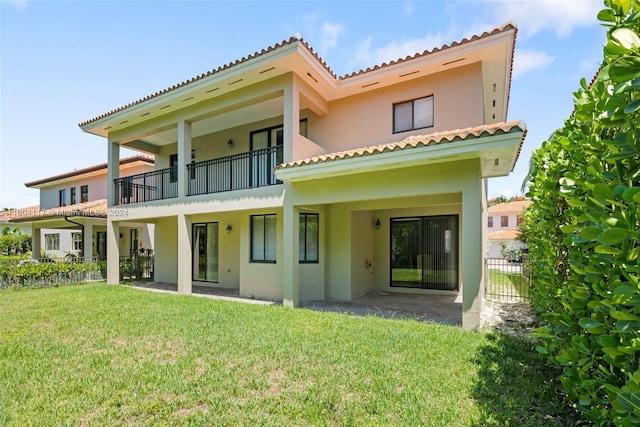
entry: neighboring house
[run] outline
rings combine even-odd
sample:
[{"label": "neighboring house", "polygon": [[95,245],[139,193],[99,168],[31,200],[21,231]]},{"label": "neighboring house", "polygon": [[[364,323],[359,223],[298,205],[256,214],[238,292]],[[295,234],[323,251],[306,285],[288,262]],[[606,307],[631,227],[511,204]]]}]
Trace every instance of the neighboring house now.
[{"label": "neighboring house", "polygon": [[519,249],[527,248],[525,244],[517,239],[519,234],[518,228],[522,220],[523,211],[532,203],[529,199],[509,202],[501,203],[488,208],[487,224],[487,237],[489,241],[489,258],[503,258],[502,249],[503,241],[506,248]]},{"label": "neighboring house", "polygon": [[[178,292],[190,294],[194,284],[237,289],[240,294],[282,301],[285,306],[297,306],[300,301],[324,299],[349,300],[372,291],[446,294],[461,297],[464,327],[477,327],[483,302],[483,255],[486,250],[486,207],[485,178],[510,174],[527,131],[523,121],[507,121],[507,116],[516,28],[508,24],[477,36],[338,78],[305,41],[295,37],[81,123],[81,130],[107,139],[109,172],[109,214],[107,219],[108,283],[118,283],[117,242],[122,226],[129,221],[155,223],[155,281],[177,284]],[[121,175],[116,167],[121,147],[156,155],[156,171],[136,176]]]},{"label": "neighboring house", "polygon": [[[25,187],[38,189],[40,193],[40,204],[24,208],[12,210],[5,214],[7,220],[14,226],[29,227],[32,231],[32,251],[34,259],[42,256],[62,258],[69,255],[89,259],[96,257],[106,258],[107,190],[107,163],[101,164],[25,183]],[[153,249],[153,225],[148,223],[124,223],[118,238],[118,255],[127,256],[133,251],[141,248]],[[136,174],[154,171],[154,160],[152,156],[144,155],[137,155],[119,160],[120,170],[123,174]]]}]

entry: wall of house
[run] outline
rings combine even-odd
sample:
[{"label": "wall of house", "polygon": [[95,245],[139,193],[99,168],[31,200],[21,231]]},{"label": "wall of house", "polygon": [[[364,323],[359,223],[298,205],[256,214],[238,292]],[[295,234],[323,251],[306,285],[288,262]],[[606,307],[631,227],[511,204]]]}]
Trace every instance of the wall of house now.
[{"label": "wall of house", "polygon": [[374,287],[374,272],[373,268],[374,252],[374,226],[373,213],[370,211],[353,211],[351,214],[351,222],[352,226],[351,235],[351,298],[356,298],[372,291]]},{"label": "wall of house", "polygon": [[[512,212],[499,212],[497,213],[489,213],[487,217],[493,217],[493,223],[492,227],[487,227],[488,233],[490,233],[501,230],[513,230],[518,229],[517,219],[520,213]],[[502,226],[501,219],[502,216],[508,216],[508,226]],[[487,221],[484,222],[487,224]]]},{"label": "wall of house", "polygon": [[[412,135],[420,135],[483,124],[482,89],[482,72],[480,62],[441,73],[431,75],[405,83],[334,101],[329,104],[329,113],[323,117],[311,116],[308,123],[310,139],[330,152],[335,152],[350,149],[398,141]],[[393,104],[430,95],[434,95],[434,127],[393,134]]]},{"label": "wall of house", "polygon": [[159,218],[155,224],[154,280],[158,282],[177,283],[177,223],[175,217]]},{"label": "wall of house", "polygon": [[[70,207],[71,188],[76,188],[76,203],[81,203],[81,186],[88,185],[88,201],[95,201],[107,198],[107,169],[102,170],[104,171],[96,172],[90,175],[82,175],[65,180],[62,182],[54,182],[50,185],[46,185],[40,188],[40,208],[45,209],[59,207],[59,191],[66,188],[66,203]],[[138,162],[121,165],[120,176],[128,176],[153,170],[153,165],[145,163]]]}]

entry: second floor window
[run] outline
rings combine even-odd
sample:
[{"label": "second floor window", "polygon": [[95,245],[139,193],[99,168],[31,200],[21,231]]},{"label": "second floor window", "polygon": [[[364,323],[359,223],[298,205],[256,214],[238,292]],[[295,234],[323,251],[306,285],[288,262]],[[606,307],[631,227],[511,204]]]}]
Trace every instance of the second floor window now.
[{"label": "second floor window", "polygon": [[396,133],[429,127],[433,127],[434,123],[434,108],[433,95],[409,101],[393,104],[393,133]]},{"label": "second floor window", "polygon": [[488,218],[488,227],[493,227],[493,218],[494,217],[490,216]]},{"label": "second floor window", "polygon": [[70,204],[72,205],[77,203],[76,187],[71,187],[70,190]]},{"label": "second floor window", "polygon": [[504,227],[508,227],[509,223],[509,217],[507,216],[501,216],[501,226]]},{"label": "second floor window", "polygon": [[60,190],[59,191],[59,206],[62,207],[67,205],[67,191],[66,189],[62,189]]},{"label": "second floor window", "polygon": [[88,202],[89,197],[88,192],[88,185],[84,185],[82,186],[81,187],[81,203]]}]

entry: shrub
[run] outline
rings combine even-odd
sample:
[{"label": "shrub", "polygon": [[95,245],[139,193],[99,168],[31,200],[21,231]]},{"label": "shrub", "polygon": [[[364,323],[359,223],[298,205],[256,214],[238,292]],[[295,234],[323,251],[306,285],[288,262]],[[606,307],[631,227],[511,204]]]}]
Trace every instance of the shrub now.
[{"label": "shrub", "polygon": [[640,425],[640,371],[638,365],[640,353],[640,131],[638,127],[640,106],[640,7],[637,0],[605,0],[605,8],[597,15],[608,29],[603,61],[597,76],[590,85],[583,79],[579,90],[574,94],[575,110],[571,117],[532,156],[528,196],[534,201],[524,214],[523,235],[527,236],[533,278],[531,298],[542,325],[536,334],[543,339],[539,351],[547,355],[549,361],[562,368],[562,388],[588,420],[599,424]]}]

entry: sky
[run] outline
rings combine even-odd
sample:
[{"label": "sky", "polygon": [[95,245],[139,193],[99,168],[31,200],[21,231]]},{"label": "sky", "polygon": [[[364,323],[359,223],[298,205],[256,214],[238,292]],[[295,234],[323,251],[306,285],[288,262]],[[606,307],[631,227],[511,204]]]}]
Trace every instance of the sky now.
[{"label": "sky", "polygon": [[[0,208],[18,208],[38,204],[38,190],[26,188],[23,183],[107,161],[107,140],[81,132],[78,123],[248,55],[300,33],[338,76],[480,34],[510,21],[518,26],[508,120],[524,120],[529,130],[519,160],[510,176],[490,179],[488,197],[520,195],[532,152],[570,117],[573,107],[572,93],[578,89],[581,77],[590,81],[599,67],[607,31],[595,19],[604,2],[595,0],[333,1],[146,1],[92,1],[0,0]],[[136,153],[121,149],[122,156]]]}]

